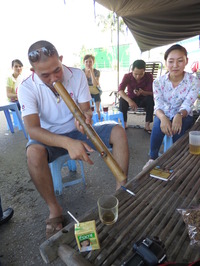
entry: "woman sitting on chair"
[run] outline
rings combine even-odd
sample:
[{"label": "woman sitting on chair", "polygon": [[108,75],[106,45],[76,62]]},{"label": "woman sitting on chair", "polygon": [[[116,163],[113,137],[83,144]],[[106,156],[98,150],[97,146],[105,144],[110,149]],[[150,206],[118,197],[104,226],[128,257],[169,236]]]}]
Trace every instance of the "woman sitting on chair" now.
[{"label": "woman sitting on chair", "polygon": [[149,165],[151,163],[158,157],[158,153],[165,135],[171,136],[174,142],[178,140],[188,129],[192,127],[193,123],[193,113],[192,108],[194,103],[197,98],[200,87],[200,83],[198,79],[193,75],[184,71],[185,67],[188,63],[187,52],[185,48],[177,44],[172,46],[166,51],[164,56],[165,62],[168,72],[164,75],[157,79],[153,83],[153,93],[154,97],[155,105],[154,109],[155,115],[151,137],[150,144],[150,159],[144,167]]},{"label": "woman sitting on chair", "polygon": [[101,99],[100,97],[102,92],[100,88],[99,80],[100,76],[100,71],[94,68],[93,67],[95,62],[95,58],[93,55],[89,54],[88,54],[84,56],[83,61],[85,68],[82,70],[84,71],[87,78],[88,83],[91,95],[92,98],[94,99],[96,107],[96,112],[98,113],[98,117],[100,121],[100,105]]}]

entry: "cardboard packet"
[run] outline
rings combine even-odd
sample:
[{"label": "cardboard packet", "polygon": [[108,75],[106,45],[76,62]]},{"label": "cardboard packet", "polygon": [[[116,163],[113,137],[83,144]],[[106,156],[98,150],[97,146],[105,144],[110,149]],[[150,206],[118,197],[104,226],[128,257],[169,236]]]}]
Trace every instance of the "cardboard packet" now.
[{"label": "cardboard packet", "polygon": [[77,244],[80,252],[90,251],[93,250],[100,249],[100,246],[97,233],[96,230],[96,225],[95,220],[91,220],[93,221],[82,222],[78,224],[75,224],[75,235]]}]

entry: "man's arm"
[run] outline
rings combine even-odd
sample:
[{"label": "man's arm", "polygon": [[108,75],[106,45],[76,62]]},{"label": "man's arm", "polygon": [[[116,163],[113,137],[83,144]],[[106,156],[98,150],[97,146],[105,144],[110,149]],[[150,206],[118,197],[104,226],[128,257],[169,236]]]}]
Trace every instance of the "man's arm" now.
[{"label": "man's arm", "polygon": [[85,161],[89,163],[89,164],[93,164],[93,163],[88,156],[87,151],[92,153],[93,149],[88,145],[82,141],[72,139],[68,137],[52,133],[42,128],[41,129],[39,117],[37,114],[34,114],[30,115],[24,116],[24,120],[25,126],[31,139],[34,139],[46,145],[50,146],[59,147],[63,148],[67,150],[72,160],[73,159],[77,159]]},{"label": "man's arm", "polygon": [[135,109],[136,111],[137,107],[137,104],[131,99],[129,97],[124,91],[126,88],[129,82],[128,75],[125,74],[121,83],[119,86],[118,93],[120,96],[121,97],[126,101],[128,102],[129,106],[130,107],[134,110]]},{"label": "man's arm", "polygon": [[139,90],[137,96],[141,96],[139,95],[146,96],[151,95],[152,97],[153,93],[153,77],[151,73],[145,73],[146,84],[145,88],[142,89],[141,87]]}]

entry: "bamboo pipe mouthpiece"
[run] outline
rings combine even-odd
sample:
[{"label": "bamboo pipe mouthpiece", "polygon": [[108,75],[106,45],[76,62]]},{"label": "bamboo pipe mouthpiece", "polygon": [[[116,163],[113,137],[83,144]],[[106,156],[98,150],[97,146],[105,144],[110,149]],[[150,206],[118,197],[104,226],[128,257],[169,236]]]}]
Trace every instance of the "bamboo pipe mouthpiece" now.
[{"label": "bamboo pipe mouthpiece", "polygon": [[85,116],[79,107],[73,100],[70,95],[62,84],[61,82],[54,82],[53,85],[56,90],[60,95],[66,104],[73,115],[79,122],[82,126],[85,132],[88,137],[92,142],[99,153],[114,175],[118,182],[121,182],[127,179],[126,175],[123,172],[119,165],[111,154],[108,149],[94,129],[90,124],[86,124],[85,120]]}]

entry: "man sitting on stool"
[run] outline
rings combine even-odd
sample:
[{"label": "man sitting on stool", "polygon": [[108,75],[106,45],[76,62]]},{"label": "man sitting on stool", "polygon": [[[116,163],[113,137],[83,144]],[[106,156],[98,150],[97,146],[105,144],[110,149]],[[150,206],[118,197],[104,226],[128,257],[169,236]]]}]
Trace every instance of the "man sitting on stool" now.
[{"label": "man sitting on stool", "polygon": [[[125,74],[121,83],[118,88],[118,92],[120,96],[120,101],[119,110],[123,113],[124,117],[125,126],[127,129],[127,114],[129,107],[134,110],[137,110],[138,107],[145,107],[146,111],[146,117],[145,130],[151,135],[150,123],[153,122],[153,115],[154,107],[153,94],[152,89],[153,77],[151,73],[145,73],[146,63],[142,60],[135,60],[132,66],[132,72]],[[127,86],[128,91],[127,94],[124,92]]]}]

